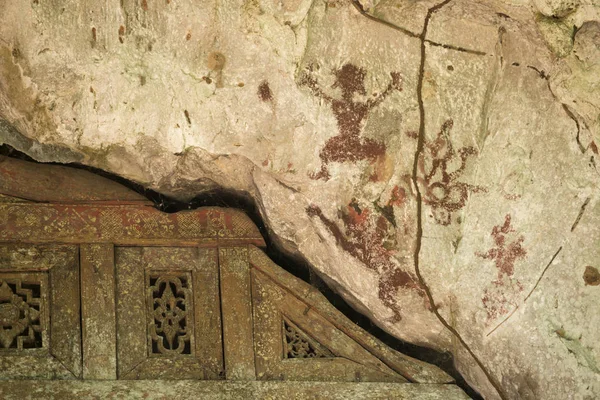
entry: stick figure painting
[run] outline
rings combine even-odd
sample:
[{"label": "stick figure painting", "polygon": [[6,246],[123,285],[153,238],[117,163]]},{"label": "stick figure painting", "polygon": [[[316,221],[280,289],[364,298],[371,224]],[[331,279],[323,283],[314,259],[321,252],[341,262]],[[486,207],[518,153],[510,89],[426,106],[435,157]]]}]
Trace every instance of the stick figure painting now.
[{"label": "stick figure painting", "polygon": [[322,162],[320,171],[311,175],[311,179],[320,179],[327,180],[331,177],[327,165],[332,162],[355,162],[361,160],[368,160],[373,162],[384,155],[386,148],[384,144],[369,138],[362,138],[360,135],[363,123],[372,109],[380,104],[390,94],[395,90],[402,91],[402,85],[400,73],[396,72],[391,73],[391,81],[383,92],[365,101],[355,101],[355,95],[366,95],[364,83],[366,75],[366,70],[349,63],[347,63],[340,68],[334,71],[335,81],[331,88],[341,90],[341,98],[333,98],[321,89],[316,79],[309,73],[304,73],[301,77],[299,83],[309,89],[313,95],[330,104],[338,126],[339,134],[330,138],[321,150],[319,155]]}]

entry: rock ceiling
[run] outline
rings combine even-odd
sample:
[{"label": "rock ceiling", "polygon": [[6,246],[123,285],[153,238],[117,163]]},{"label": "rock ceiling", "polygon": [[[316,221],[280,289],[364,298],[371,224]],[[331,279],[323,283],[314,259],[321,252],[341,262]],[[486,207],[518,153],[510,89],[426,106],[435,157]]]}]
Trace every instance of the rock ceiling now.
[{"label": "rock ceiling", "polygon": [[599,153],[600,139],[600,5],[597,0],[447,0],[442,2],[405,0],[288,0],[274,1],[110,0],[105,2],[55,1],[0,2],[0,143],[6,143],[40,161],[77,162],[112,172],[183,201],[217,187],[251,195],[278,244],[289,253],[302,254],[339,293],[384,329],[403,340],[452,352],[467,381],[489,399],[570,398],[590,399],[600,397],[600,318],[598,314],[600,253]]}]

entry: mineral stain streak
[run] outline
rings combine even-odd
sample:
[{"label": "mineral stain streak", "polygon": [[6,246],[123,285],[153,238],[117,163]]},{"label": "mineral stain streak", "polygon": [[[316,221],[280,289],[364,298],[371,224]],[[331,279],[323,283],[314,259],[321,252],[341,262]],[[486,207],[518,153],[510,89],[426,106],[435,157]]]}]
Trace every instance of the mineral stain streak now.
[{"label": "mineral stain streak", "polygon": [[364,84],[366,71],[352,64],[348,63],[333,72],[336,78],[332,88],[341,90],[341,99],[336,99],[328,95],[320,88],[317,81],[310,74],[306,73],[301,76],[299,84],[308,87],[313,95],[330,104],[338,125],[339,135],[329,138],[319,155],[322,162],[320,171],[309,176],[313,179],[321,179],[328,180],[330,176],[327,166],[332,162],[349,162],[353,163],[362,160],[368,160],[373,162],[385,154],[386,148],[384,144],[372,139],[360,137],[362,126],[370,110],[377,106],[390,94],[395,90],[402,91],[401,77],[398,72],[391,72],[391,81],[383,92],[373,98],[363,102],[353,100],[355,95],[366,95]]}]

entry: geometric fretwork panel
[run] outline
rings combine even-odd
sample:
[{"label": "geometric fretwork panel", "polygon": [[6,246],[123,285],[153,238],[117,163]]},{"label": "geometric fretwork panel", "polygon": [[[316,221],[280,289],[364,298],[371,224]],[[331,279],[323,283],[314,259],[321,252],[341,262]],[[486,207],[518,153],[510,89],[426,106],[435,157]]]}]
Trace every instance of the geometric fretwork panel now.
[{"label": "geometric fretwork panel", "polygon": [[284,346],[284,358],[329,358],[336,357],[327,348],[310,338],[294,324],[284,318],[283,320]]},{"label": "geometric fretwork panel", "polygon": [[149,354],[154,355],[193,355],[193,305],[190,274],[182,273],[175,275],[171,273],[152,273],[147,275],[147,289]]},{"label": "geometric fretwork panel", "polygon": [[8,278],[0,276],[0,351],[8,349],[22,350],[43,347],[42,333],[46,328],[41,317],[44,308],[43,299],[41,295],[43,285],[32,276],[32,279]]}]

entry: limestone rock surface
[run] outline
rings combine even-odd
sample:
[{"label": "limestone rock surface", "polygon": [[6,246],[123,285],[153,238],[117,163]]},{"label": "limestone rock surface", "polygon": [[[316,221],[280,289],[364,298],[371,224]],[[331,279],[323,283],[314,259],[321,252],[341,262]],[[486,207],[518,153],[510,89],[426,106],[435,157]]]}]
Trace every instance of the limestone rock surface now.
[{"label": "limestone rock surface", "polygon": [[600,397],[600,273],[600,160],[600,3],[596,0],[418,0],[224,0],[17,1],[0,0],[0,140],[41,161],[76,162],[99,168],[184,200],[218,187],[251,195],[276,241],[285,251],[303,255],[340,294],[389,333],[413,343],[453,352],[460,372],[487,399],[594,399]]}]

